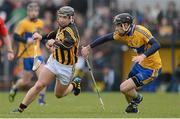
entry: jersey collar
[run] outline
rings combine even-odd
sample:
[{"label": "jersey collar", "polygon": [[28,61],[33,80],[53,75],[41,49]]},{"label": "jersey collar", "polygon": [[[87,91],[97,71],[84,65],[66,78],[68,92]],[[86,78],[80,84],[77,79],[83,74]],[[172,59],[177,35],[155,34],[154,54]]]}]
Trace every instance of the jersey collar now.
[{"label": "jersey collar", "polygon": [[130,31],[127,32],[128,37],[129,36],[132,36],[134,32],[135,28],[135,25],[132,25]]}]

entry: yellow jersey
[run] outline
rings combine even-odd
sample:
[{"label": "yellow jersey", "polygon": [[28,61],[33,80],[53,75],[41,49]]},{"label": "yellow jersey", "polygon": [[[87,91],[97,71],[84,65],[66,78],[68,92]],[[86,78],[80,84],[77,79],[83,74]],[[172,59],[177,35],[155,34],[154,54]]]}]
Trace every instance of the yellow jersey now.
[{"label": "yellow jersey", "polygon": [[[114,32],[113,37],[114,40],[123,41],[127,42],[128,46],[129,46],[136,51],[138,55],[143,53],[152,46],[147,42],[152,38],[153,38],[153,37],[150,31],[146,28],[140,25],[134,25],[132,28],[131,32],[130,33],[123,36],[120,36],[118,32],[116,31]],[[162,66],[161,59],[159,53],[159,51],[156,51],[156,52],[143,60],[140,65],[145,68],[146,68],[154,70],[160,69]]]},{"label": "yellow jersey", "polygon": [[[15,30],[15,33],[27,40],[28,38],[32,38],[32,34],[37,31],[38,33],[38,31],[42,31],[44,25],[43,21],[39,19],[35,22],[32,21],[27,18],[24,18],[24,19],[20,21]],[[23,55],[20,57],[25,58],[30,58],[34,56],[34,46],[33,44],[29,45],[25,43],[20,42],[19,44],[19,48],[18,57],[21,54]],[[41,41],[37,40],[37,55],[40,56],[41,54],[40,46],[40,42]],[[23,54],[22,53],[27,46],[27,49]]]}]

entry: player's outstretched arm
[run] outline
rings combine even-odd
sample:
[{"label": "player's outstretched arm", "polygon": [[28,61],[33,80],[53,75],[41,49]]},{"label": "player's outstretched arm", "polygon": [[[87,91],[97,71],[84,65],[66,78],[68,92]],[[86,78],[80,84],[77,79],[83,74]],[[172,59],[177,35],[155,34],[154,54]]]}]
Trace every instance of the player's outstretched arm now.
[{"label": "player's outstretched arm", "polygon": [[113,37],[114,32],[107,34],[104,36],[98,38],[93,41],[90,45],[91,48],[93,48],[104,43],[109,41],[114,40]]},{"label": "player's outstretched arm", "polygon": [[109,41],[114,40],[113,37],[114,32],[107,34],[106,35],[96,39],[89,45],[88,44],[85,48],[83,45],[81,52],[82,53],[83,57],[87,59],[90,52],[90,49],[100,45],[104,43]]}]

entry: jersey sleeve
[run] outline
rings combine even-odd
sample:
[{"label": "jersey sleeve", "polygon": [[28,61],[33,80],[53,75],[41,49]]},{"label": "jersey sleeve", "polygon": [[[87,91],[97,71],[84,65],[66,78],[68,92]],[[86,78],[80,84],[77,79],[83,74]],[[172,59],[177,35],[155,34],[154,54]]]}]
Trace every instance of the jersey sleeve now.
[{"label": "jersey sleeve", "polygon": [[25,31],[25,24],[22,22],[18,22],[20,23],[16,26],[15,31],[15,33],[21,36],[22,36]]},{"label": "jersey sleeve", "polygon": [[56,38],[57,30],[53,31],[51,31],[51,32],[47,34],[42,36],[42,38],[41,42],[44,44],[46,44],[47,41],[51,39],[55,39]]},{"label": "jersey sleeve", "polygon": [[7,36],[8,32],[4,22],[1,17],[0,19],[0,33],[3,37]]},{"label": "jersey sleeve", "polygon": [[55,41],[54,46],[58,48],[65,49],[70,49],[74,46],[73,45],[75,42],[69,33],[69,32],[66,31],[64,32],[65,38],[63,42],[59,41]]},{"label": "jersey sleeve", "polygon": [[91,48],[93,48],[102,44],[109,41],[114,40],[113,37],[113,32],[111,33],[109,33],[94,40],[90,45]]},{"label": "jersey sleeve", "polygon": [[71,38],[75,43],[77,41],[77,37],[76,37],[74,32],[71,27],[67,27],[65,31],[65,37]]},{"label": "jersey sleeve", "polygon": [[121,37],[117,31],[116,30],[113,34],[113,40],[120,40],[121,38]]},{"label": "jersey sleeve", "polygon": [[151,33],[147,28],[143,27],[140,27],[136,29],[142,34],[144,42],[147,43],[148,43],[150,39],[154,38]]}]

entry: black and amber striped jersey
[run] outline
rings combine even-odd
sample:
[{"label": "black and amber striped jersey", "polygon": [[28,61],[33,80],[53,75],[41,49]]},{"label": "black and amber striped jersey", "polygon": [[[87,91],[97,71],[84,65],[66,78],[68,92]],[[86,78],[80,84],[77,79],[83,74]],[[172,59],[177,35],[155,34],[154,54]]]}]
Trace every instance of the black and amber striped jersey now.
[{"label": "black and amber striped jersey", "polygon": [[80,39],[78,31],[76,26],[75,23],[70,23],[69,25],[63,28],[60,28],[56,30],[51,32],[48,34],[44,36],[43,35],[42,41],[45,42],[49,39],[54,39],[56,40],[55,45],[59,46],[55,48],[53,52],[53,58],[57,60],[60,63],[66,65],[73,65],[77,62],[78,48],[78,44]]}]

